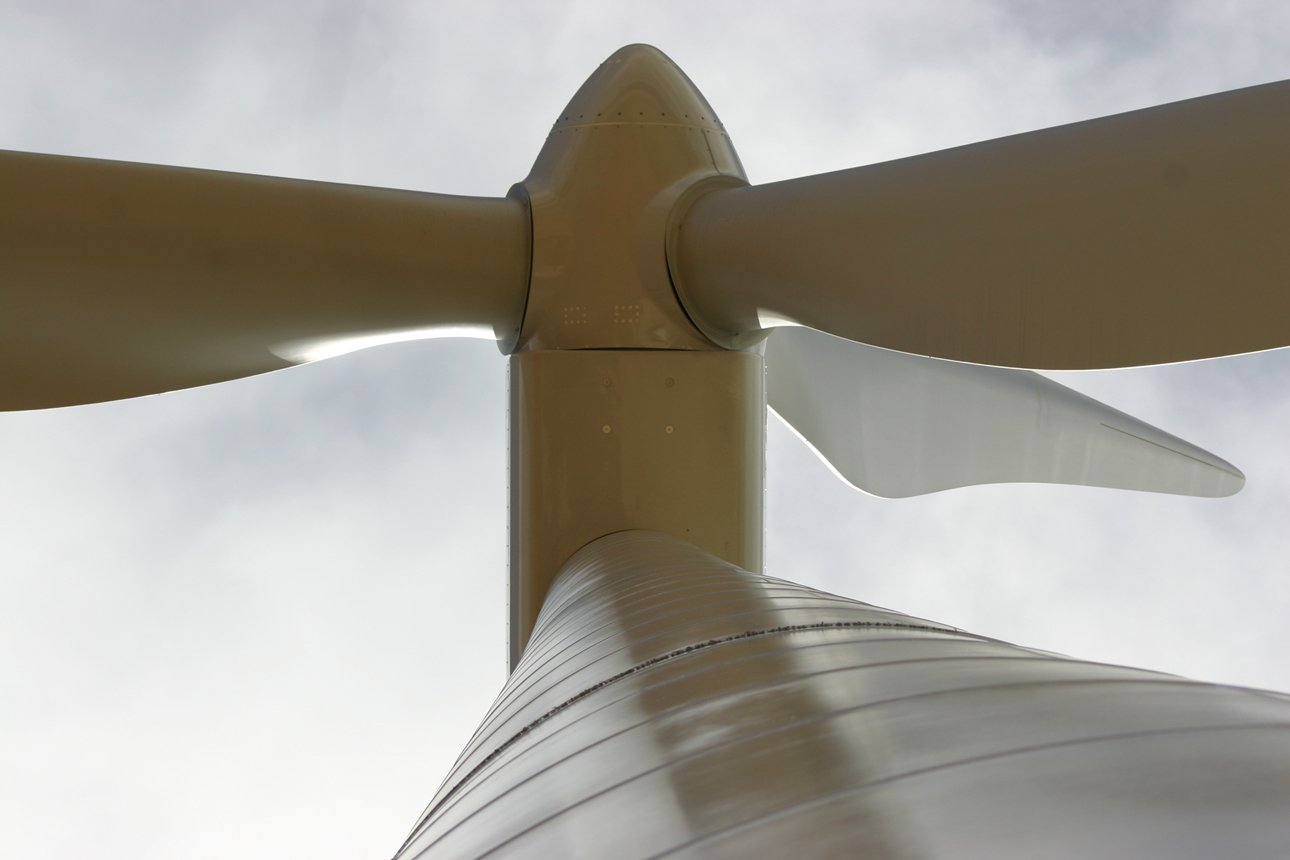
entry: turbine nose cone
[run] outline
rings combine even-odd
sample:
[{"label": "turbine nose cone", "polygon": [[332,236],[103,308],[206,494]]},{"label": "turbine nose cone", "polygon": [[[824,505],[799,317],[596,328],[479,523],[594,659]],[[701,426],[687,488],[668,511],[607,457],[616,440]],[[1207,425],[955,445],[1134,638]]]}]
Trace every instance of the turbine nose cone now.
[{"label": "turbine nose cone", "polygon": [[702,95],[679,67],[661,51],[650,45],[634,44],[619,49],[604,61],[580,88],[555,123],[555,129],[577,126],[638,124],[691,126],[723,132],[723,127]]},{"label": "turbine nose cone", "polygon": [[528,203],[532,233],[529,299],[516,349],[525,350],[572,349],[712,349],[712,344],[693,326],[677,299],[667,268],[666,245],[671,215],[685,193],[703,183],[744,184],[742,167],[728,137],[705,99],[681,69],[657,48],[632,44],[607,57],[578,90],[550,131],[529,173],[514,193]]}]

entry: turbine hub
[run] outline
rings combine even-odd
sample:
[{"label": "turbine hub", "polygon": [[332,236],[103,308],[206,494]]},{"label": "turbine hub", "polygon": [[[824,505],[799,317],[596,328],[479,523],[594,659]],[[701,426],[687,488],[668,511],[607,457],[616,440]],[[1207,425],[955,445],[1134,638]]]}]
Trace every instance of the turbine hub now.
[{"label": "turbine hub", "polygon": [[633,44],[614,53],[590,76],[558,117],[528,177],[511,192],[528,199],[534,229],[529,298],[518,342],[503,347],[515,350],[611,348],[660,349],[717,349],[689,320],[676,297],[668,272],[665,244],[670,214],[686,192],[705,181],[747,185],[736,151],[709,104],[675,63],[654,47]]}]

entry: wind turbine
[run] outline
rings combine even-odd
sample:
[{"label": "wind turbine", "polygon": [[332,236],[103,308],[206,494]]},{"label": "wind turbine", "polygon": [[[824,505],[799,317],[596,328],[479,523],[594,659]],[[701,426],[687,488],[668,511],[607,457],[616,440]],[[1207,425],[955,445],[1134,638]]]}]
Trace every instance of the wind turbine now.
[{"label": "wind turbine", "polygon": [[[749,188],[723,126],[683,74],[655,49],[632,45],[606,60],[560,116],[529,177],[505,199],[461,198],[12,153],[0,165],[6,187],[4,361],[27,369],[2,391],[5,409],[69,405],[221,381],[436,329],[485,326],[512,355],[512,678],[400,855],[574,850],[601,854],[626,836],[643,856],[682,848],[720,854],[771,845],[828,854],[858,844],[889,853],[1026,853],[1041,844],[1073,854],[1115,846],[1208,856],[1220,847],[1286,845],[1277,802],[1288,791],[1285,699],[1043,655],[759,576],[764,398],[854,485],[890,497],[990,481],[1039,480],[1219,496],[1240,489],[1241,473],[1219,458],[1017,367],[1107,367],[1195,359],[1286,345],[1286,84],[1259,87],[851,171]],[[1212,284],[1221,275],[1229,287],[1216,308]]]}]

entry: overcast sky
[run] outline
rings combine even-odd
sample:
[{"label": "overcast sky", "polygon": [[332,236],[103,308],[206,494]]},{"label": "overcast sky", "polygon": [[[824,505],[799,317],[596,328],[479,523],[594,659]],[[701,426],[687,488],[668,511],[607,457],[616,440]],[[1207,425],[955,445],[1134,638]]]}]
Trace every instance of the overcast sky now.
[{"label": "overcast sky", "polygon": [[[436,341],[392,346],[241,382],[113,404],[0,416],[0,855],[25,858],[388,857],[397,847],[504,681],[506,542],[505,359],[487,342]],[[0,2],[0,147],[469,194],[500,195],[525,175],[553,119],[583,79],[622,43],[655,43],[684,67],[721,115],[754,183],[833,170],[1290,76],[1290,6],[1281,2],[1111,2],[567,3]],[[773,419],[769,430],[767,572],[1025,645],[1233,683],[1289,689],[1290,350],[1212,362],[1155,369],[1060,375],[1060,380],[1229,459],[1248,474],[1248,488],[1230,500],[1189,499],[1064,486],[982,486],[893,503],[850,491]]]}]

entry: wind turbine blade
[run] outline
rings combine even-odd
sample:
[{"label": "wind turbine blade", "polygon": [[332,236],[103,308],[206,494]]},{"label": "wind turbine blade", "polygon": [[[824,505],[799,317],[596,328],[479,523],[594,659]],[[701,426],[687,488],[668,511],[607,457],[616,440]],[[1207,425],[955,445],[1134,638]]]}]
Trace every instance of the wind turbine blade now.
[{"label": "wind turbine blade", "polygon": [[916,356],[863,345],[802,328],[780,328],[769,339],[766,353],[768,402],[849,484],[878,496],[905,497],[976,484],[1007,482],[1063,483],[1211,497],[1232,495],[1244,485],[1244,476],[1231,464],[1193,445],[1031,371],[978,366]]},{"label": "wind turbine blade", "polygon": [[673,273],[687,309],[709,336],[726,345],[745,345],[772,321],[785,319],[875,346],[981,364],[1050,369],[1098,368],[1169,363],[1290,345],[1290,83],[1282,81],[875,165],[753,187],[711,192],[684,214],[669,250]]},{"label": "wind turbine blade", "polygon": [[461,197],[100,160],[7,152],[0,158],[0,409],[30,409],[118,399],[243,377],[385,340],[406,339],[433,329],[468,327],[499,338],[513,337],[519,328],[528,284],[530,222],[524,204],[512,199]]}]

